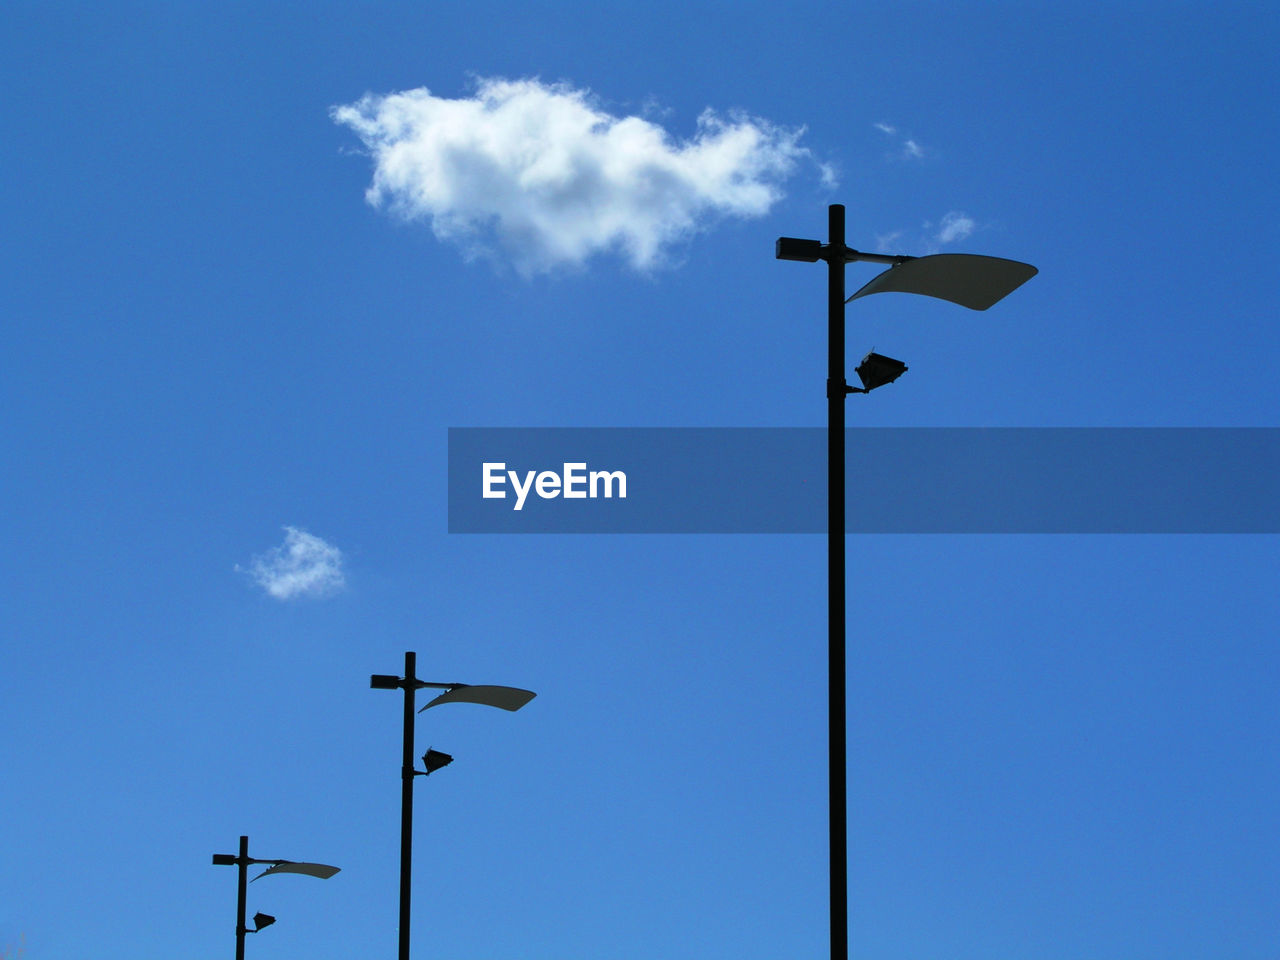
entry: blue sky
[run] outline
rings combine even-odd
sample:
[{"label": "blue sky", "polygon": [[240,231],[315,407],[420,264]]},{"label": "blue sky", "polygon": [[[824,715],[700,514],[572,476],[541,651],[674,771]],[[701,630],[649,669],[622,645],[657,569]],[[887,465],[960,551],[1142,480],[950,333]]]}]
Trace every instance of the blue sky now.
[{"label": "blue sky", "polygon": [[[1276,426],[1276,10],[1262,3],[670,4],[89,4],[16,2],[2,16],[0,339],[3,770],[0,947],[29,958],[214,958],[233,949],[234,872],[209,863],[248,833],[253,854],[341,865],[331,881],[284,876],[253,885],[248,908],[279,919],[247,945],[251,956],[350,958],[395,950],[400,703],[367,683],[417,651],[420,677],[529,687],[539,696],[519,714],[451,704],[420,717],[417,738],[457,759],[417,788],[414,945],[432,956],[542,960],[821,957],[826,949],[825,547],[821,536],[466,536],[446,533],[447,428],[486,426],[821,426],[825,421],[825,268],[773,260],[777,235],[824,238],[828,203],[846,204],[850,245],[899,253],[976,252],[1033,262],[1041,274],[987,314],[913,297],[875,297],[849,305],[849,361],[873,347],[911,365],[893,387],[849,401],[851,426]],[[895,958],[1264,958],[1277,952],[1277,540],[1269,536],[852,536],[849,540],[851,941],[855,957]],[[376,106],[425,108],[395,128]],[[850,290],[875,273],[851,266]],[[385,166],[378,144],[404,148]]]}]

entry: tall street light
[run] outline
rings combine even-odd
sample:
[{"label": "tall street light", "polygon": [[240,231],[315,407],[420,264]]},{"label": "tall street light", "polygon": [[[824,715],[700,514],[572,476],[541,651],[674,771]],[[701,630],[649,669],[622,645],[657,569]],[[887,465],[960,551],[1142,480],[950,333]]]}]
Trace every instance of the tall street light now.
[{"label": "tall street light", "polygon": [[416,653],[405,652],[404,676],[371,675],[370,687],[376,689],[400,689],[404,691],[401,814],[400,881],[398,948],[398,960],[409,960],[410,938],[411,859],[412,819],[412,790],[414,778],[419,775],[427,775],[452,761],[452,756],[430,749],[422,758],[426,769],[420,772],[413,767],[415,697],[417,690],[425,688],[440,689],[444,691],[424,706],[419,712],[444,703],[463,702],[475,703],[512,711],[520,709],[536,695],[531,691],[504,686],[427,682],[416,678]]},{"label": "tall street light", "polygon": [[[844,399],[850,393],[865,393],[897,378],[907,365],[875,353],[868,354],[856,370],[863,385],[851,388],[845,380],[844,304],[878,292],[913,293],[942,299],[976,310],[986,310],[1038,272],[1029,264],[993,257],[962,254],[942,254],[920,257],[879,255],[859,252],[845,245],[845,208],[835,203],[829,207],[829,242],[783,237],[776,240],[776,259],[827,263],[829,347],[827,388],[828,410],[828,593],[830,916],[832,960],[848,960],[847,797],[846,770],[845,426]],[[844,277],[846,263],[862,260],[891,266],[846,299]]]},{"label": "tall street light", "polygon": [[295,873],[327,880],[338,872],[340,868],[324,864],[274,859],[251,858],[248,854],[248,836],[240,836],[238,855],[214,854],[211,861],[215,865],[233,865],[238,867],[237,920],[236,929],[236,960],[244,960],[244,943],[246,933],[256,933],[275,922],[275,917],[262,913],[255,913],[253,929],[246,927],[247,869],[250,864],[269,864],[269,868],[255,877],[254,881],[268,875],[284,873]]}]

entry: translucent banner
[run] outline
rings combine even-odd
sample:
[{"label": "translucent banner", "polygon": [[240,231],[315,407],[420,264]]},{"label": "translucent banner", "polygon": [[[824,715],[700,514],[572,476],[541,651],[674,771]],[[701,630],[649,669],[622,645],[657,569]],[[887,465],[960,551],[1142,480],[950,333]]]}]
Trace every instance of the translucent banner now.
[{"label": "translucent banner", "polygon": [[[1280,533],[1280,428],[854,428],[846,431],[846,531],[852,533]],[[448,522],[451,533],[825,533],[827,430],[820,428],[454,428],[449,430]]]}]

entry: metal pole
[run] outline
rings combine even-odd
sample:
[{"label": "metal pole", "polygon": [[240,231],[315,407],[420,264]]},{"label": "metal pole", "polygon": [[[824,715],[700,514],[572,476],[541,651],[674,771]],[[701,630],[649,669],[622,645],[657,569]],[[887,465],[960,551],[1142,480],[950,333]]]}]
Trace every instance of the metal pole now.
[{"label": "metal pole", "polygon": [[236,862],[238,869],[237,913],[236,938],[236,960],[244,960],[246,927],[247,875],[247,868],[249,863],[248,850],[248,836],[240,836],[239,841],[239,848]]},{"label": "metal pole", "polygon": [[845,206],[834,204],[829,207],[829,241],[826,253],[828,268],[829,370],[827,384],[828,412],[828,644],[830,913],[831,960],[848,960],[847,797],[846,768],[846,645],[845,502],[845,344],[844,331]]},{"label": "metal pole", "polygon": [[412,835],[412,794],[414,778],[413,763],[414,737],[414,703],[417,686],[416,672],[416,653],[406,651],[403,683],[404,689],[401,839],[400,862],[400,900],[399,909],[398,960],[409,960],[410,942],[411,853]]}]

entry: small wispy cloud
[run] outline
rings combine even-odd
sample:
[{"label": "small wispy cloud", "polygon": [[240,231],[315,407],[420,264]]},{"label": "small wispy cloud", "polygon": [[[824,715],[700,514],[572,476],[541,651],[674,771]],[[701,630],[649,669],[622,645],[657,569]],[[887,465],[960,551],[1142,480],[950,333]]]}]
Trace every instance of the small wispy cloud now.
[{"label": "small wispy cloud", "polygon": [[904,230],[896,230],[883,234],[877,234],[875,237],[875,248],[878,253],[889,253],[896,254],[900,240],[904,233]]},{"label": "small wispy cloud", "polygon": [[957,210],[952,210],[943,215],[938,221],[924,221],[918,230],[898,229],[875,235],[876,252],[895,254],[924,255],[940,252],[943,247],[965,240],[980,228],[978,222],[968,214]]},{"label": "small wispy cloud", "polygon": [[[706,228],[717,218],[763,216],[782,196],[781,185],[811,153],[798,144],[804,129],[788,129],[742,113],[723,117],[708,109],[699,117],[693,138],[677,140],[653,119],[609,114],[588,91],[562,83],[481,78],[472,97],[448,99],[421,88],[385,95],[371,95],[331,109],[332,120],[353,130],[371,154],[375,171],[365,199],[405,219],[428,221],[437,238],[460,245],[466,254],[498,256],[527,276],[581,263],[600,252],[619,251],[635,269],[647,270],[661,263],[668,247]],[[834,169],[819,164],[819,176],[826,187],[834,184]],[[649,118],[661,116],[651,103],[644,111]]]},{"label": "small wispy cloud", "polygon": [[894,142],[894,148],[888,156],[895,159],[923,159],[926,154],[925,148],[915,139],[901,134],[899,128],[891,124],[876,121],[872,126]]},{"label": "small wispy cloud", "polygon": [[339,549],[316,536],[298,528],[286,526],[284,544],[253,558],[247,568],[236,567],[237,571],[245,572],[272,597],[282,600],[325,596],[345,587],[345,579],[342,569],[342,554]]},{"label": "small wispy cloud", "polygon": [[965,239],[973,233],[977,226],[976,222],[970,216],[958,211],[950,211],[942,217],[934,237],[937,242],[943,244],[948,244]]}]

